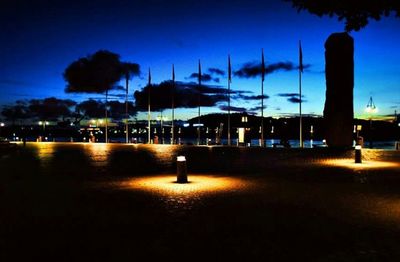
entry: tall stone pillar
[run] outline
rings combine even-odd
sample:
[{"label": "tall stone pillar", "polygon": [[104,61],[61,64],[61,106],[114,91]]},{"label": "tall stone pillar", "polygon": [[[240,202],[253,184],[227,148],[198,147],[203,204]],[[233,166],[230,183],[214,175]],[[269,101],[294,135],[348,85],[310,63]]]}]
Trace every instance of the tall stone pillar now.
[{"label": "tall stone pillar", "polygon": [[346,33],[335,33],[330,35],[325,43],[325,65],[326,87],[326,98],[324,110],[324,121],[326,142],[329,147],[344,148],[352,146],[353,138],[353,117],[354,113],[353,108],[354,67],[354,42],[352,37]]}]

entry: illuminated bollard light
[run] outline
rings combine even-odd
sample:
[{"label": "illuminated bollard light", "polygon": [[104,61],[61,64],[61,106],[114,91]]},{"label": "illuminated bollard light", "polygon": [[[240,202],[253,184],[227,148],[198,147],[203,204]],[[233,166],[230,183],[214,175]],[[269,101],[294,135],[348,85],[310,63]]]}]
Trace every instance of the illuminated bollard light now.
[{"label": "illuminated bollard light", "polygon": [[178,156],[177,159],[177,183],[186,183],[188,182],[187,175],[187,169],[186,160],[185,156]]},{"label": "illuminated bollard light", "polygon": [[361,145],[356,145],[355,148],[355,163],[362,163],[362,156],[361,149],[362,149]]}]

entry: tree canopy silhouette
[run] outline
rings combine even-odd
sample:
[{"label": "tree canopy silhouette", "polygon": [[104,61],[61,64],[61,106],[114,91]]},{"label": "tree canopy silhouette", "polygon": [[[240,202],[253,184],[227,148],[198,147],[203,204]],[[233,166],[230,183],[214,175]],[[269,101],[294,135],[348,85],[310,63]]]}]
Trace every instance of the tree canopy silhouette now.
[{"label": "tree canopy silhouette", "polygon": [[11,121],[14,125],[17,120],[21,120],[26,119],[31,117],[31,114],[29,109],[27,105],[24,101],[16,101],[16,104],[11,106],[4,106],[1,113],[6,119],[6,120]]},{"label": "tree canopy silhouette", "polygon": [[327,0],[323,1],[319,0],[283,0],[287,2],[292,2],[293,7],[297,8],[298,11],[306,10],[321,17],[328,14],[330,17],[337,16],[339,21],[345,20],[345,29],[348,33],[353,30],[358,31],[367,25],[370,19],[379,20],[383,17],[387,17],[393,12],[398,17],[400,17],[400,0],[378,0],[374,1],[356,0]]},{"label": "tree canopy silhouette", "polygon": [[57,120],[61,117],[63,118],[72,116],[71,107],[75,106],[76,102],[69,99],[58,99],[54,97],[42,99],[33,99],[29,101],[29,106],[28,106],[30,113],[32,117],[36,117],[41,120]]},{"label": "tree canopy silhouette", "polygon": [[121,62],[119,55],[106,50],[100,50],[95,53],[79,59],[71,63],[65,70],[63,75],[65,80],[67,81],[67,86],[65,90],[68,93],[103,93],[109,91],[109,90],[118,88],[118,82],[123,78],[129,78],[140,73],[139,65],[135,63]]},{"label": "tree canopy silhouette", "polygon": [[[93,99],[89,99],[78,104],[76,107],[77,112],[85,118],[87,119],[94,118],[104,118],[105,103]],[[111,118],[119,120],[125,117],[125,104],[118,101],[111,101],[107,103],[109,108]],[[136,115],[137,111],[133,103],[129,101],[128,106],[128,111],[129,115]]]}]

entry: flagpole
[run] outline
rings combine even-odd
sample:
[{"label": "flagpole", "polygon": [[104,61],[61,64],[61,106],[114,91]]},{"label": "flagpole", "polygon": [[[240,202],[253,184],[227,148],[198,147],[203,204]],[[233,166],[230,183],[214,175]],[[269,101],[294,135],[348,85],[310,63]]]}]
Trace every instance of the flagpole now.
[{"label": "flagpole", "polygon": [[264,53],[262,48],[262,73],[261,90],[261,146],[263,147],[265,146],[264,141],[264,103],[264,86],[265,70],[265,66]]},{"label": "flagpole", "polygon": [[125,125],[126,133],[126,143],[129,143],[129,133],[128,120],[129,116],[128,111],[128,81],[129,83],[128,78],[128,74],[126,77],[126,101],[125,105],[126,113],[126,127]]},{"label": "flagpole", "polygon": [[108,88],[106,91],[105,111],[105,143],[108,143],[108,114],[107,110],[108,111],[107,107],[108,103],[107,105],[108,95]]},{"label": "flagpole", "polygon": [[299,96],[300,101],[299,106],[300,122],[300,127],[299,125],[300,131],[299,130],[300,135],[300,147],[303,148],[303,143],[302,126],[302,90],[301,83],[302,75],[300,69],[299,71]]},{"label": "flagpole", "polygon": [[200,109],[200,105],[201,83],[201,68],[200,59],[199,61],[199,66],[198,71],[199,69],[198,76],[199,89],[198,100],[198,125],[197,129],[198,133],[198,139],[197,144],[200,145],[200,113],[201,113]]},{"label": "flagpole", "polygon": [[171,144],[174,144],[174,107],[175,107],[174,103],[175,85],[175,76],[174,63],[172,66],[172,84],[173,82],[172,91],[172,116],[171,133]]},{"label": "flagpole", "polygon": [[150,69],[149,67],[148,84],[148,144],[150,144],[151,140],[151,104],[150,106],[151,99],[150,95],[151,87],[151,74]]},{"label": "flagpole", "polygon": [[302,73],[303,69],[302,56],[301,41],[299,41],[299,113],[300,117],[299,122],[300,120],[299,126],[300,146],[300,148],[303,148],[303,143],[302,124]]},{"label": "flagpole", "polygon": [[230,55],[228,55],[228,146],[231,146],[231,131],[230,114],[230,93],[231,75],[231,68]]}]

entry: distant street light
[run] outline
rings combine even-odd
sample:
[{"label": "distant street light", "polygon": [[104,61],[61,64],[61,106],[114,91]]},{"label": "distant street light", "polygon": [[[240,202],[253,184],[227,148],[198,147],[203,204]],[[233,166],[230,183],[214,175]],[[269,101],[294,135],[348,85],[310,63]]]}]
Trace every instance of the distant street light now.
[{"label": "distant street light", "polygon": [[39,126],[42,126],[43,128],[43,132],[45,132],[45,126],[50,124],[49,123],[48,121],[40,121],[38,122]]},{"label": "distant street light", "polygon": [[43,136],[45,136],[45,126],[50,124],[49,123],[48,121],[40,121],[38,122],[39,126],[42,126],[43,128]]}]

